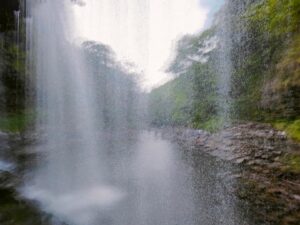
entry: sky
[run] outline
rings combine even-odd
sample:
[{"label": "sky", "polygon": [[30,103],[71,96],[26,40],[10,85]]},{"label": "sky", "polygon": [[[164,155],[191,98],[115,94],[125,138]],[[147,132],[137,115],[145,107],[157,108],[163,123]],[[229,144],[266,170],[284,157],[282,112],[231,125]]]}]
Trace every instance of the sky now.
[{"label": "sky", "polygon": [[111,46],[116,53],[119,60],[131,62],[135,65],[136,70],[142,74],[141,81],[141,86],[148,90],[164,83],[172,78],[172,74],[166,73],[167,65],[175,54],[176,42],[179,38],[186,34],[193,34],[199,32],[204,29],[213,13],[221,4],[223,0],[75,0],[81,4],[74,5],[75,35],[78,40],[94,40]]}]

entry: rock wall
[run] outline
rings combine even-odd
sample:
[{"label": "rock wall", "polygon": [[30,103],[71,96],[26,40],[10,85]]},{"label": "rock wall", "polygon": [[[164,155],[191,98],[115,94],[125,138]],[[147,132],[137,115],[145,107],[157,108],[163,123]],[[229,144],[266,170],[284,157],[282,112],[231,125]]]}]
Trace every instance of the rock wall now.
[{"label": "rock wall", "polygon": [[[25,33],[24,12],[20,8],[20,2],[24,2],[17,0],[1,0],[0,5],[0,114],[9,113],[14,113],[22,111],[25,106],[25,81],[26,77],[25,72]],[[19,27],[17,27],[17,22],[16,20],[17,10],[19,14]]]},{"label": "rock wall", "polygon": [[20,10],[19,9],[19,0],[1,0],[0,5],[0,33],[2,32],[6,32],[15,28],[14,15],[14,11]]},{"label": "rock wall", "polygon": [[258,224],[281,225],[294,225],[299,224],[300,218],[300,151],[300,145],[287,138],[286,133],[273,129],[270,125],[255,123],[246,123],[233,126],[214,134],[198,131],[190,132],[192,131],[177,132],[176,139],[182,143],[186,143],[193,146],[197,149],[213,156],[217,158],[232,163],[241,169],[234,171],[228,176],[238,180],[237,184],[235,188],[235,192],[241,199],[250,203],[252,207]]}]

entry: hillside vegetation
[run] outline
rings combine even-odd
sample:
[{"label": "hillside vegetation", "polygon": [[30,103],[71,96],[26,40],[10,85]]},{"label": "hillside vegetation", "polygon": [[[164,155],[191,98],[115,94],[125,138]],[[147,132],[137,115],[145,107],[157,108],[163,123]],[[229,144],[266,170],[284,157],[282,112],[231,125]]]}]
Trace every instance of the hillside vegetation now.
[{"label": "hillside vegetation", "polygon": [[[181,125],[214,131],[222,127],[225,119],[222,113],[222,103],[227,102],[229,106],[230,122],[245,120],[268,122],[272,123],[279,128],[286,129],[294,138],[298,139],[300,131],[299,123],[300,111],[300,2],[296,0],[285,1],[281,0],[247,0],[240,1],[232,0],[227,2],[215,16],[215,21],[211,28],[197,35],[183,37],[177,44],[177,55],[168,69],[175,75],[174,79],[168,83],[154,90],[150,94],[151,122],[156,125]],[[229,73],[230,79],[228,98],[221,95],[220,90],[223,84],[222,79],[225,73]],[[222,65],[221,55],[225,56],[230,65]],[[231,68],[227,71],[223,70],[225,66]]]}]

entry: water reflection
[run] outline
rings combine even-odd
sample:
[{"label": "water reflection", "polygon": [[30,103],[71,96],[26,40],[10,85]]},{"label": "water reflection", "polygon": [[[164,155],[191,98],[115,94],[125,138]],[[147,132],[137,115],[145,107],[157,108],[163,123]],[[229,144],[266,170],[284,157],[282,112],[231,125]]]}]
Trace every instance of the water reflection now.
[{"label": "water reflection", "polygon": [[243,214],[243,210],[238,208],[237,200],[230,195],[227,189],[231,187],[231,183],[225,179],[224,173],[228,172],[231,168],[208,156],[203,155],[200,151],[190,148],[184,149],[168,140],[162,138],[160,134],[150,131],[144,131],[135,136],[131,134],[126,137],[117,136],[106,138],[106,148],[107,170],[105,184],[68,193],[63,196],[58,196],[45,190],[27,189],[27,195],[41,202],[45,209],[71,224],[82,225],[189,225],[235,225],[249,224]]}]

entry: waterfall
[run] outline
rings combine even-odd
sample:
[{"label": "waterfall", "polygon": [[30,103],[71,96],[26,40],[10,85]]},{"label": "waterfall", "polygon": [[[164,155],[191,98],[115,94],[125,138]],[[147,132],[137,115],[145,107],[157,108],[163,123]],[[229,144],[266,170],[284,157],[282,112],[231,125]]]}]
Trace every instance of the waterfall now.
[{"label": "waterfall", "polygon": [[239,112],[235,105],[237,96],[241,93],[241,89],[247,82],[246,80],[238,79],[236,73],[239,73],[236,67],[242,67],[247,64],[246,59],[248,58],[251,51],[249,47],[245,47],[251,42],[252,36],[250,36],[249,20],[241,19],[237,24],[236,18],[245,16],[245,14],[254,2],[250,0],[239,1],[235,0],[230,1],[226,0],[221,11],[216,16],[216,24],[218,24],[217,35],[219,42],[219,46],[216,59],[216,68],[218,77],[219,103],[219,114],[223,121],[225,126],[230,126],[232,119],[237,118]]},{"label": "waterfall", "polygon": [[97,206],[108,205],[122,197],[122,193],[115,188],[109,186],[105,179],[104,159],[101,126],[102,118],[96,115],[96,93],[97,87],[94,83],[92,76],[88,76],[88,70],[78,45],[74,44],[72,17],[73,2],[66,0],[55,0],[38,2],[28,0],[27,5],[28,15],[27,44],[31,51],[28,55],[33,66],[34,82],[37,88],[35,98],[38,117],[36,123],[36,129],[41,135],[42,140],[35,150],[43,156],[42,160],[30,183],[26,185],[24,192],[27,197],[40,201],[46,210],[61,216],[66,220],[82,221],[83,225],[90,223],[84,219],[87,212],[89,220],[93,218],[89,206]]},{"label": "waterfall", "polygon": [[18,11],[14,11],[15,22],[16,32],[16,42],[18,46],[20,39],[20,10],[16,10]]},{"label": "waterfall", "polygon": [[[37,88],[33,94],[37,117],[35,123],[39,141],[35,148],[39,158],[37,168],[30,174],[30,181],[25,186],[23,193],[27,198],[37,200],[45,210],[72,224],[85,225],[94,225],[99,212],[109,209],[124,199],[127,194],[125,187],[114,180],[111,162],[109,158],[115,150],[131,151],[128,147],[132,134],[133,121],[140,119],[137,113],[144,110],[138,106],[140,101],[135,80],[138,71],[143,70],[151,76],[155,74],[169,56],[172,42],[177,37],[179,28],[190,33],[200,26],[197,21],[190,27],[183,23],[169,25],[178,15],[187,12],[198,18],[198,11],[180,1],[176,1],[102,0],[45,0],[41,1],[26,0],[26,31],[27,67],[31,76],[31,84]],[[192,0],[192,6],[197,6],[197,0]],[[161,40],[169,46],[160,45]],[[137,69],[132,64],[136,64],[141,68]]]},{"label": "waterfall", "polygon": [[231,31],[231,24],[230,17],[228,17],[228,4],[225,4],[219,16],[218,21],[222,25],[218,27],[217,34],[219,41],[219,47],[217,57],[217,66],[218,82],[218,86],[219,102],[218,102],[220,110],[219,109],[219,114],[223,122],[224,126],[228,126],[230,123],[230,112],[232,101],[230,96],[231,82],[232,71],[231,50],[232,46]]}]

